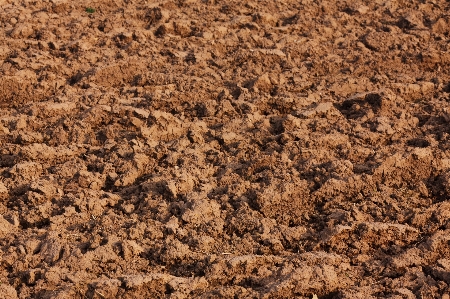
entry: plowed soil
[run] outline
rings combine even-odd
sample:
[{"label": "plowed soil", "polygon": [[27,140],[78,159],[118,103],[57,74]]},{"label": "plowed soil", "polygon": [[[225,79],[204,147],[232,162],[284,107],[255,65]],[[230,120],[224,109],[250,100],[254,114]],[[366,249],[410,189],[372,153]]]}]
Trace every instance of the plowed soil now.
[{"label": "plowed soil", "polygon": [[0,298],[97,298],[449,298],[450,267],[450,1],[441,0],[323,0],[251,0],[247,1],[201,0],[148,1],[144,0],[0,0]]}]

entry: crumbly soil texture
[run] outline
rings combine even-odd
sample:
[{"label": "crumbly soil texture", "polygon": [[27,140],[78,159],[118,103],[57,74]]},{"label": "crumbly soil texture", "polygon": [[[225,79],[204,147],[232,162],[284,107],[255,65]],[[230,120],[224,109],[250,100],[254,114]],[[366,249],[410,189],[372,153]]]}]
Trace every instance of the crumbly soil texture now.
[{"label": "crumbly soil texture", "polygon": [[247,1],[227,0],[0,0],[0,298],[22,299],[189,298],[449,298],[450,272],[450,1],[440,0],[251,0]]}]

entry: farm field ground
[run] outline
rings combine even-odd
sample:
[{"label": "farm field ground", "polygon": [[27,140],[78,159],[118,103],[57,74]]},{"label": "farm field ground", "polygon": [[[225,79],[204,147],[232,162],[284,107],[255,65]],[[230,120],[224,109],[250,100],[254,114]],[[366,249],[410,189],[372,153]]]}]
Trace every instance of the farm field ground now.
[{"label": "farm field ground", "polygon": [[22,299],[187,298],[450,298],[450,1],[439,0],[316,0],[184,0],[162,1],[126,0],[0,0],[0,298]]}]

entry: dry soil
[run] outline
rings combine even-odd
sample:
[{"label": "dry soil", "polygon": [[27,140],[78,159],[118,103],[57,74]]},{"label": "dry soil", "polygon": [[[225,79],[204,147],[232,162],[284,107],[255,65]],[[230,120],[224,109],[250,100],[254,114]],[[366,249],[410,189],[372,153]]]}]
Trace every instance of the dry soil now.
[{"label": "dry soil", "polygon": [[192,0],[156,1],[132,0],[0,0],[0,298],[75,298],[80,299],[137,298],[449,298],[450,272],[450,12],[450,1],[438,0],[262,0],[258,1]]}]

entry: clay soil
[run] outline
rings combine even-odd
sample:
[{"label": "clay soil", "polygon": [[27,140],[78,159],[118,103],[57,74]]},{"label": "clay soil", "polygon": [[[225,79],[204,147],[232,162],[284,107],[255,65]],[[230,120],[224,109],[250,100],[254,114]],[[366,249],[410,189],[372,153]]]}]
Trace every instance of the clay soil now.
[{"label": "clay soil", "polygon": [[251,0],[247,1],[203,0],[146,1],[142,0],[0,0],[0,298],[76,298],[80,299],[139,298],[449,298],[450,269],[450,1],[441,0],[323,0]]}]

